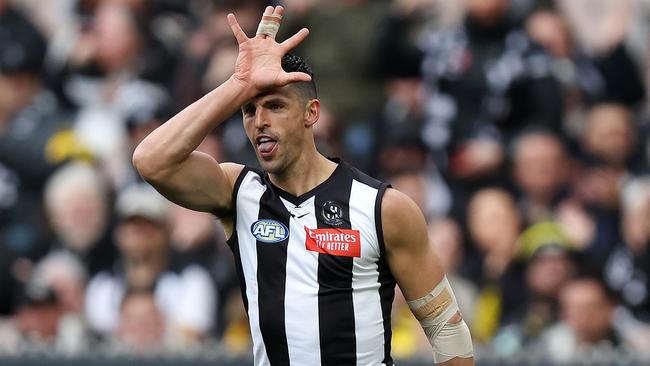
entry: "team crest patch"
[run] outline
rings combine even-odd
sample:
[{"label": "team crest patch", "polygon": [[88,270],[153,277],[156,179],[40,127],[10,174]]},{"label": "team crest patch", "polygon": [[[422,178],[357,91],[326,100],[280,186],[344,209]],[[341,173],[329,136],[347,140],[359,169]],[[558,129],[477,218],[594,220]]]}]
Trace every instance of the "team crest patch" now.
[{"label": "team crest patch", "polygon": [[280,222],[272,219],[260,219],[253,223],[250,229],[251,233],[258,241],[266,243],[277,243],[283,241],[288,238],[288,230],[286,226]]},{"label": "team crest patch", "polygon": [[352,257],[361,257],[360,233],[358,230],[342,229],[311,229],[304,227],[306,234],[306,241],[305,245],[307,250],[330,255]]},{"label": "team crest patch", "polygon": [[338,203],[334,201],[326,201],[322,207],[321,214],[325,222],[326,223],[331,226],[340,226],[343,222],[343,207]]}]

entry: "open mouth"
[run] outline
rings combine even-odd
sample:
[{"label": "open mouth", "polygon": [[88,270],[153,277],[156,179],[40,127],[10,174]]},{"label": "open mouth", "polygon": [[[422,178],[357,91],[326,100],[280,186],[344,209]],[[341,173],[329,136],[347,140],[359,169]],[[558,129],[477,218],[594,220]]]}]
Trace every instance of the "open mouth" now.
[{"label": "open mouth", "polygon": [[267,136],[258,136],[256,139],[258,150],[262,156],[267,156],[271,154],[275,148],[277,144],[277,141]]}]

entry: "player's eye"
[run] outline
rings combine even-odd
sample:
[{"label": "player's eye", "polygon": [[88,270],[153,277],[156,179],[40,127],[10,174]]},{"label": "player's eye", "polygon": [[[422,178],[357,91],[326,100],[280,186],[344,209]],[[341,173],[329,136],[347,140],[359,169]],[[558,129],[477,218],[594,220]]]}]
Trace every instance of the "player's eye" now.
[{"label": "player's eye", "polygon": [[248,117],[254,115],[255,113],[255,107],[251,106],[246,106],[245,108],[244,106],[243,112],[244,116]]},{"label": "player's eye", "polygon": [[278,110],[282,108],[283,107],[282,104],[278,103],[272,103],[269,105],[269,109],[274,110]]}]

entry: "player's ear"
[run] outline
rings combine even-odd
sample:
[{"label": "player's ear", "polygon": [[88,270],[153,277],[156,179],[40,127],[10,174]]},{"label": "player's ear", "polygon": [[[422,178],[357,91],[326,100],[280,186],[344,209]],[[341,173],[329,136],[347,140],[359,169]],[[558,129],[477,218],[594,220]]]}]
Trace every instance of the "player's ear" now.
[{"label": "player's ear", "polygon": [[307,103],[305,110],[304,115],[305,126],[307,127],[311,126],[317,122],[319,118],[320,114],[320,101],[317,99],[310,99]]}]

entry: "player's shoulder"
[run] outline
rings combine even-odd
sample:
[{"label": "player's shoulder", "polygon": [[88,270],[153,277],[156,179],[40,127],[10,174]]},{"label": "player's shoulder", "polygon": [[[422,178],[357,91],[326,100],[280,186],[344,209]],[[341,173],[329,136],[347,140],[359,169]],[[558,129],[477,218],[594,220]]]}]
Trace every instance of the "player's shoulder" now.
[{"label": "player's shoulder", "polygon": [[250,166],[231,162],[225,162],[219,164],[224,173],[228,178],[234,191],[238,189],[244,177],[250,172],[252,172],[259,177],[263,177],[263,172],[260,170]]},{"label": "player's shoulder", "polygon": [[235,179],[248,167],[246,166],[241,164],[230,162],[224,162],[219,164],[220,167],[228,177],[234,180]]},{"label": "player's shoulder", "polygon": [[396,189],[390,187],[385,191],[382,203],[382,216],[387,217],[394,217],[395,219],[404,218],[405,214],[422,214],[416,203],[409,197],[407,195]]},{"label": "player's shoulder", "polygon": [[382,201],[381,208],[382,224],[385,243],[389,247],[400,243],[409,242],[410,236],[418,236],[426,227],[426,223],[423,215],[420,209],[414,201],[405,194],[393,188],[390,188],[385,191]]}]

